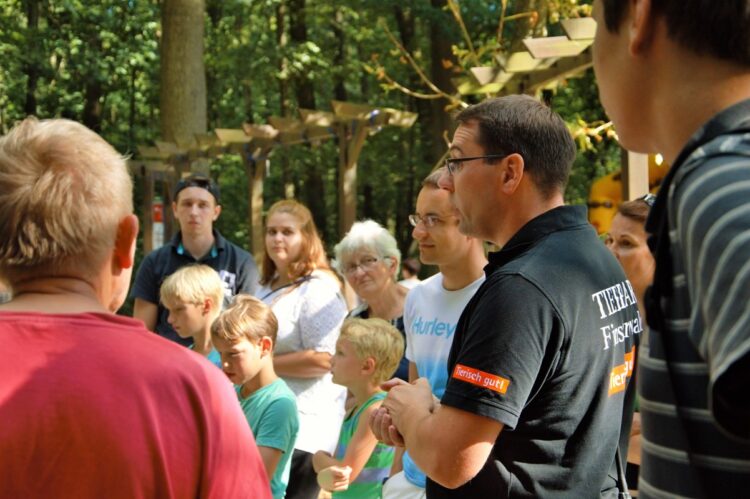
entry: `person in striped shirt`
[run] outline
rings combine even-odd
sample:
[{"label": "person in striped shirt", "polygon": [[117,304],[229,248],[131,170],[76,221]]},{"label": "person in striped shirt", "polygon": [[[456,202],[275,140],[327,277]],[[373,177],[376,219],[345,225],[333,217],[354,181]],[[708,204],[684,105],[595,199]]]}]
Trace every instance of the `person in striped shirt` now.
[{"label": "person in striped shirt", "polygon": [[353,394],[354,402],[343,422],[336,451],[334,456],[322,450],[313,455],[313,466],[317,474],[319,484],[324,490],[332,491],[334,498],[378,499],[381,495],[382,483],[389,475],[395,449],[377,441],[368,424],[370,414],[380,407],[386,393],[379,386],[390,377],[398,365],[404,351],[404,341],[400,332],[388,322],[378,318],[365,319],[351,318],[344,322],[332,361],[333,382],[344,386]]},{"label": "person in striped shirt", "polygon": [[638,380],[642,421],[642,454],[638,497],[745,497],[750,489],[750,411],[745,384],[750,377],[750,1],[664,0],[596,0],[593,13],[598,25],[592,54],[602,102],[614,124],[624,148],[639,152],[660,152],[672,166],[660,189],[646,225],[656,262],[654,282],[646,295],[645,308],[650,329],[647,344],[640,349]]}]

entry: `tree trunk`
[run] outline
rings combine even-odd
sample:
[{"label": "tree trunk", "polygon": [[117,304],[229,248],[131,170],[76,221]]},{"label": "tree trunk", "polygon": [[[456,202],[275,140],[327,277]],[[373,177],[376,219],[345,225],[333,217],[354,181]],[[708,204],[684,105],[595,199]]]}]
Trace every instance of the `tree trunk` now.
[{"label": "tree trunk", "polygon": [[[447,0],[432,0],[432,5],[438,18],[434,18],[430,26],[431,54],[431,78],[433,83],[443,91],[452,95],[456,90],[451,80],[452,73],[449,64],[457,65],[457,62],[452,52],[452,41],[444,28],[450,21],[449,16],[444,10]],[[427,159],[432,166],[442,157],[446,150],[444,134],[453,131],[453,121],[449,113],[444,110],[449,101],[444,99],[430,100],[430,116],[425,128],[429,135],[429,151]]]},{"label": "tree trunk", "polygon": [[347,101],[347,92],[344,83],[345,78],[344,67],[346,59],[346,43],[345,34],[343,28],[345,21],[343,13],[340,8],[335,11],[335,19],[332,25],[333,30],[337,43],[337,49],[334,58],[334,64],[339,70],[335,77],[334,98],[339,101]]},{"label": "tree trunk", "polygon": [[[328,166],[315,163],[305,165],[307,176],[305,183],[305,197],[306,203],[312,214],[319,231],[323,236],[328,232],[325,199],[325,184],[322,171]],[[304,0],[289,0],[289,29],[290,37],[294,47],[298,47],[307,42],[306,8]],[[298,108],[311,109],[316,109],[314,90],[313,84],[305,73],[295,75],[294,82],[294,87],[297,100]]]},{"label": "tree trunk", "polygon": [[174,142],[186,142],[194,140],[194,134],[207,132],[207,117],[206,78],[204,60],[204,0],[164,0],[162,4],[162,24],[160,88],[161,134],[163,140]]},{"label": "tree trunk", "polygon": [[[399,248],[404,258],[408,256],[407,252],[412,240],[411,233],[411,228],[408,222],[408,215],[414,211],[415,195],[416,160],[414,153],[416,142],[416,135],[413,127],[403,131],[407,136],[401,142],[403,152],[405,176],[395,184],[397,191],[395,209],[395,236]],[[416,47],[415,35],[416,31],[416,22],[412,10],[396,6],[394,12],[400,35],[402,44],[407,51],[414,54]],[[411,97],[404,97],[404,108],[409,111],[418,110],[420,122],[426,123],[430,116],[425,112],[429,110],[427,103]],[[418,88],[420,84],[418,76],[411,70],[408,87],[413,88]]]},{"label": "tree trunk", "polygon": [[[305,12],[305,0],[289,0],[289,17],[290,21],[289,28],[290,36],[291,40],[295,46],[303,45],[307,40],[307,30]],[[312,83],[305,74],[300,74],[295,76],[295,91],[299,107],[310,109],[316,109],[315,102],[314,91]]]},{"label": "tree trunk", "polygon": [[101,132],[102,116],[103,106],[101,100],[103,96],[103,87],[102,82],[98,80],[96,75],[90,75],[93,79],[86,83],[84,91],[84,105],[82,117],[83,124],[97,133]]},{"label": "tree trunk", "polygon": [[[288,91],[288,62],[284,54],[288,44],[288,37],[286,31],[286,23],[287,7],[285,0],[281,0],[276,9],[277,44],[279,51],[282,55],[279,61],[279,72],[282,76],[278,79],[279,93],[279,114],[283,117],[287,116],[289,112]],[[282,176],[282,180],[284,187],[284,197],[288,199],[295,197],[296,193],[295,185],[288,158],[286,153],[281,153],[280,158]]]},{"label": "tree trunk", "polygon": [[[37,109],[36,91],[39,77],[39,72],[38,61],[36,57],[29,57],[24,64],[24,71],[27,77],[26,94],[25,98],[24,111],[26,115],[37,115]],[[35,41],[38,36],[39,18],[39,0],[26,0],[25,3],[27,18],[27,28],[29,33],[32,33]]]}]

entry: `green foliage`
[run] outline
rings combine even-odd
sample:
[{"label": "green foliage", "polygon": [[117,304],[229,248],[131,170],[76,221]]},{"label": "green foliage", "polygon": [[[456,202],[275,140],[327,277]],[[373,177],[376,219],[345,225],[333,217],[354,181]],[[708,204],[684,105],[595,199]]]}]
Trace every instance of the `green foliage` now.
[{"label": "green foliage", "polygon": [[[316,108],[330,111],[330,102],[343,91],[348,101],[420,112],[420,118],[412,129],[386,128],[367,139],[358,163],[358,217],[375,219],[395,231],[401,249],[407,251],[412,241],[406,215],[412,212],[419,183],[435,164],[435,144],[443,144],[443,138],[434,134],[428,102],[405,95],[379,79],[378,68],[416,92],[431,92],[386,34],[386,28],[402,43],[425,74],[430,75],[432,62],[431,27],[454,46],[456,72],[475,65],[474,57],[491,64],[497,51],[506,50],[515,40],[517,26],[526,18],[505,21],[499,44],[497,31],[504,0],[461,0],[457,5],[476,54],[472,54],[451,9],[434,7],[432,0],[306,0],[303,11],[306,40],[294,41],[290,35],[289,0],[206,0],[205,56],[207,79],[209,128],[239,128],[243,122],[265,123],[269,116],[297,113],[297,92],[307,81],[313,86]],[[0,134],[31,111],[41,117],[66,117],[90,124],[122,152],[136,154],[137,147],[159,139],[159,72],[160,2],[156,0],[0,0]],[[279,148],[273,152],[264,191],[266,207],[293,189],[295,196],[314,208],[315,218],[330,249],[342,235],[338,229],[337,169],[339,154],[336,138],[319,144]],[[591,72],[558,87],[551,102],[569,123],[581,147],[567,193],[568,202],[584,203],[591,180],[619,166],[618,147],[607,131],[592,133],[606,119],[598,101]],[[212,162],[211,170],[222,186],[224,210],[217,226],[228,238],[246,246],[249,239],[247,181],[244,163],[238,156],[226,155]],[[523,13],[523,5],[546,5],[544,11],[536,13],[536,29],[554,32],[556,19],[585,11],[591,2],[571,0],[508,0],[506,15]],[[36,8],[38,21],[30,24],[29,12]]]}]

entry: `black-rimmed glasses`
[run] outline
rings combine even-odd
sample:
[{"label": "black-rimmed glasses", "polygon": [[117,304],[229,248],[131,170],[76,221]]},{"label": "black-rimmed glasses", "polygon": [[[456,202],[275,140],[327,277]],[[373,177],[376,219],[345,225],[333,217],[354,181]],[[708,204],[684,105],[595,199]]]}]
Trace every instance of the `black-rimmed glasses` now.
[{"label": "black-rimmed glasses", "polygon": [[461,163],[474,160],[483,159],[500,159],[504,158],[508,156],[507,154],[493,154],[489,155],[479,156],[474,157],[446,158],[445,162],[445,166],[450,174],[453,175],[460,170]]}]

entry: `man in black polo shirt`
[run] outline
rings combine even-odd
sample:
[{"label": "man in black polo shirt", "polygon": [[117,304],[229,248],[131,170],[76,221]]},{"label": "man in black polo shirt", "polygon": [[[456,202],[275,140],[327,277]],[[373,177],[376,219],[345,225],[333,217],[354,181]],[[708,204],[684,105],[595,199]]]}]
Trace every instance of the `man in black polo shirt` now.
[{"label": "man in black polo shirt", "polygon": [[630,383],[636,347],[642,328],[633,290],[619,266],[587,222],[585,207],[563,206],[563,192],[576,149],[562,118],[529,96],[509,96],[484,102],[460,112],[447,164],[450,173],[441,178],[440,185],[451,192],[460,216],[459,229],[466,234],[491,241],[503,249],[490,255],[486,280],[466,307],[459,322],[448,361],[449,380],[442,400],[433,402],[426,380],[394,386],[371,424],[378,437],[404,443],[413,460],[427,473],[427,497],[487,498],[492,497],[596,497],[616,494],[615,452],[619,444],[626,445],[632,413],[634,386]]},{"label": "man in black polo shirt", "polygon": [[174,215],[180,226],[180,230],[169,243],[147,255],[138,270],[132,294],[135,298],[134,317],[143,321],[147,328],[167,338],[187,346],[193,339],[181,339],[167,321],[168,312],[159,300],[159,290],[164,279],[183,266],[196,263],[206,264],[218,272],[225,285],[225,303],[238,293],[254,294],[259,279],[256,265],[250,254],[222,237],[213,227],[221,211],[219,203],[219,188],[207,177],[197,173],[181,180],[175,188],[172,207]]},{"label": "man in black polo shirt", "polygon": [[663,154],[671,168],[663,182],[646,225],[656,262],[654,282],[645,299],[649,329],[648,343],[640,350],[638,380],[642,423],[639,497],[747,497],[750,493],[750,408],[747,384],[750,379],[750,0],[720,1],[679,0],[643,1],[598,0],[593,7],[597,25],[593,56],[602,103],[615,124],[623,146],[634,151]]}]

